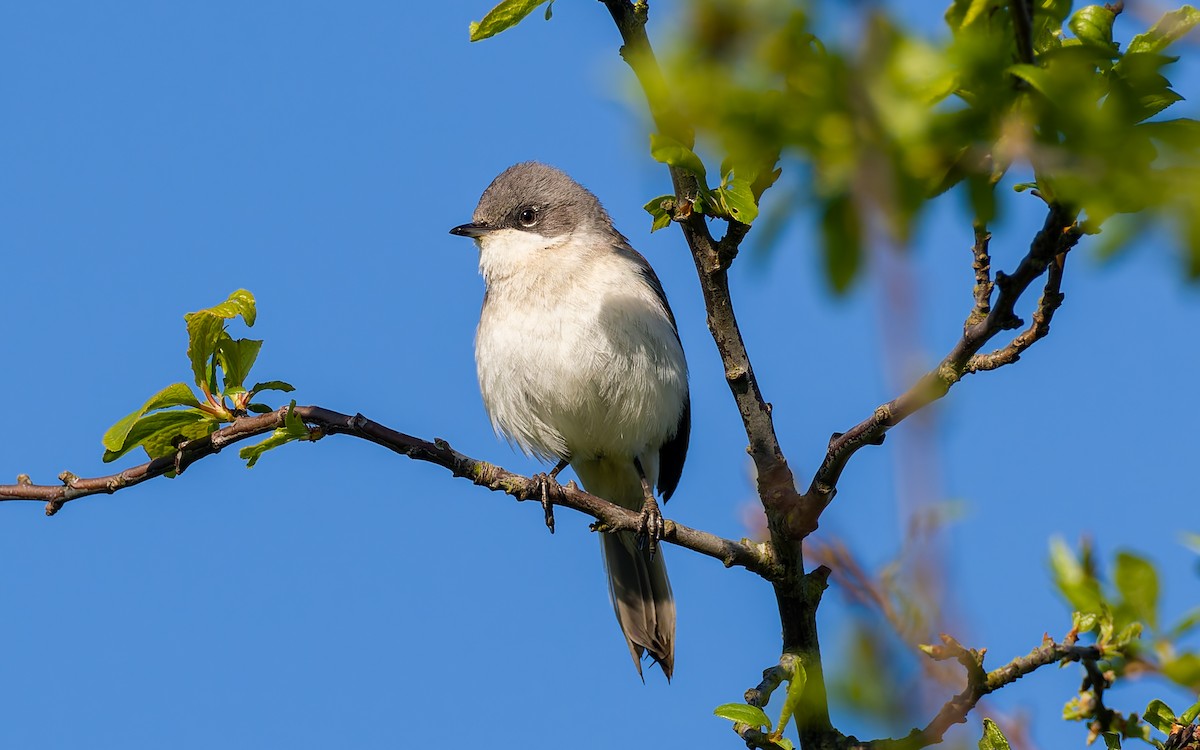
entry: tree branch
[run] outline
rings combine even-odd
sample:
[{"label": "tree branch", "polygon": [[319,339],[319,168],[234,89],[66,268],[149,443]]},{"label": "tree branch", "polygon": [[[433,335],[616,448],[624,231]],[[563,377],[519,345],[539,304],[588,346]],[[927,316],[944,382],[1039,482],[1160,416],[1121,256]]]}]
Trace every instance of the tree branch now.
[{"label": "tree branch", "polygon": [[923,729],[915,729],[905,738],[876,740],[852,747],[874,750],[916,750],[941,742],[945,734],[953,724],[965,723],[968,715],[983,697],[1044,666],[1065,661],[1094,662],[1102,656],[1097,646],[1079,646],[1072,643],[1056,643],[1047,639],[1045,643],[1025,656],[1014,659],[1000,668],[987,672],[983,668],[984,652],[965,648],[948,635],[942,635],[943,645],[930,647],[926,650],[932,658],[940,660],[953,658],[963,664],[967,672],[967,687],[946,703],[930,723]]},{"label": "tree branch", "polygon": [[[769,511],[794,504],[798,499],[793,477],[780,448],[770,413],[771,408],[762,396],[733,309],[726,271],[749,227],[730,221],[730,229],[719,243],[712,238],[703,215],[693,214],[680,223],[695,262],[706,306],[708,326],[717,346],[750,443],[749,451],[757,469],[760,497]],[[671,128],[687,130],[690,145],[690,132],[669,102],[666,84],[645,32],[646,6],[623,0],[602,0],[613,18],[624,42],[620,52],[643,86],[656,126],[665,132],[675,132]],[[695,198],[698,183],[695,174],[672,166],[670,170],[678,202]]]},{"label": "tree branch", "polygon": [[1034,61],[1032,24],[1033,12],[1031,0],[1009,0],[1010,9],[1019,59],[1023,63],[1031,65]]},{"label": "tree branch", "polygon": [[[909,416],[942,397],[966,374],[1015,361],[1021,352],[1045,334],[1054,311],[1062,301],[1059,289],[1063,267],[1062,257],[1078,242],[1081,232],[1075,220],[1076,213],[1059,205],[1050,205],[1043,227],[1012,275],[996,272],[995,285],[999,290],[995,303],[981,319],[973,323],[970,317],[961,338],[935,369],[925,374],[907,391],[891,401],[876,408],[873,415],[844,433],[836,433],[830,441],[825,457],[789,524],[805,535],[816,529],[820,515],[833,499],[840,476],[850,458],[863,446],[880,443],[887,431]],[[1003,350],[975,359],[977,351],[1001,331],[1020,327],[1023,323],[1014,313],[1015,305],[1031,283],[1048,269],[1052,268],[1042,300],[1031,328]],[[976,289],[975,312],[980,310],[980,282],[983,257],[986,252],[986,232],[977,230],[975,255]]]},{"label": "tree branch", "polygon": [[[287,406],[269,414],[243,417],[205,437],[181,443],[173,454],[104,477],[82,478],[63,471],[60,485],[35,485],[26,474],[18,477],[17,485],[0,485],[0,501],[29,500],[46,502],[46,515],[54,515],[65,503],[91,495],[115,492],[172,472],[178,475],[198,460],[217,454],[228,445],[282,428],[287,416]],[[540,498],[542,485],[537,478],[525,477],[454,451],[445,440],[427,441],[392,430],[359,414],[352,416],[315,406],[298,406],[294,411],[310,428],[309,440],[318,440],[326,435],[343,434],[363,439],[413,459],[433,463],[490,490],[503,492],[521,500]],[[728,567],[741,566],[771,581],[780,575],[767,545],[729,540],[667,520],[664,540],[722,561]],[[580,490],[572,482],[565,486],[549,485],[548,498],[555,505],[570,508],[595,518],[603,531],[638,531],[639,514]]]},{"label": "tree branch", "polygon": [[1051,321],[1055,312],[1062,304],[1064,296],[1060,291],[1066,256],[1060,253],[1051,263],[1048,270],[1046,285],[1033,316],[1031,325],[1017,336],[1006,346],[987,354],[977,354],[971,357],[964,370],[964,374],[990,370],[1019,361],[1020,354],[1049,333]]},{"label": "tree branch", "polygon": [[973,261],[972,265],[975,275],[974,294],[975,304],[964,325],[964,335],[973,326],[985,320],[991,309],[991,298],[994,286],[991,277],[991,263],[989,246],[991,235],[984,225],[976,224],[974,228]]},{"label": "tree branch", "polygon": [[[796,717],[802,744],[808,747],[833,733],[828,712],[816,624],[816,611],[827,574],[819,582],[804,573],[800,536],[785,522],[801,503],[794,476],[779,445],[769,405],[762,395],[734,312],[727,272],[749,227],[734,221],[727,222],[728,230],[721,242],[715,242],[702,215],[694,212],[678,221],[694,260],[707,313],[707,323],[722,360],[727,381],[741,417],[749,443],[747,450],[755,464],[758,494],[766,512],[774,561],[780,566],[781,576],[773,581],[782,629],[783,652],[800,655],[808,669],[808,689],[813,699],[805,702],[805,715]],[[669,91],[646,34],[647,6],[644,0],[601,0],[611,15],[622,38],[621,54],[642,85],[656,128],[691,147],[694,136],[669,100]],[[698,176],[677,167],[669,168],[678,206],[685,205],[698,196]]]}]

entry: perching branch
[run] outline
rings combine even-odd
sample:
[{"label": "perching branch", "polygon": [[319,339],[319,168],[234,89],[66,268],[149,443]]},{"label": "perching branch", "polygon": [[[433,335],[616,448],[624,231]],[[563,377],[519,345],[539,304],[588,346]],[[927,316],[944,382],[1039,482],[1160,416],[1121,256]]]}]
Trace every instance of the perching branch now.
[{"label": "perching branch", "polygon": [[[231,444],[284,427],[288,407],[267,414],[241,417],[205,437],[181,443],[175,453],[105,477],[81,478],[63,471],[58,485],[34,485],[26,475],[19,475],[17,485],[0,485],[0,501],[29,500],[46,502],[46,515],[54,515],[65,503],[91,495],[116,492],[168,473],[180,474],[197,461],[216,454]],[[437,464],[482,487],[504,492],[520,500],[540,498],[543,485],[538,479],[517,475],[500,467],[461,454],[439,439],[429,442],[391,429],[360,415],[350,416],[316,406],[297,406],[294,411],[310,429],[310,440],[318,440],[326,435],[343,434],[363,439],[416,460]],[[780,574],[767,546],[729,540],[667,520],[663,540],[717,559],[727,566],[741,566],[772,581]],[[596,519],[605,532],[634,531],[638,528],[639,514],[580,490],[572,482],[565,486],[551,484],[547,490],[550,503],[582,512]]]},{"label": "perching branch", "polygon": [[[891,401],[876,408],[874,415],[843,433],[835,434],[830,441],[825,458],[815,475],[795,514],[789,521],[792,528],[805,535],[816,529],[819,517],[834,497],[838,480],[850,458],[863,446],[880,443],[887,431],[909,416],[942,397],[966,374],[1015,362],[1021,352],[1045,334],[1054,311],[1062,302],[1060,288],[1064,256],[1077,242],[1081,235],[1075,212],[1058,205],[1051,205],[1042,229],[1035,237],[1028,252],[1011,275],[996,272],[994,285],[1000,290],[986,314],[975,322],[969,317],[962,337],[934,370],[925,374],[907,391]],[[1024,323],[1014,314],[1015,305],[1033,281],[1047,271],[1051,268],[1046,288],[1030,329],[1017,337],[1009,346],[978,358],[977,352],[1000,332],[1020,327]],[[986,230],[976,231],[975,262],[976,287],[973,315],[981,311],[980,288],[987,285],[984,268],[989,266]]]}]

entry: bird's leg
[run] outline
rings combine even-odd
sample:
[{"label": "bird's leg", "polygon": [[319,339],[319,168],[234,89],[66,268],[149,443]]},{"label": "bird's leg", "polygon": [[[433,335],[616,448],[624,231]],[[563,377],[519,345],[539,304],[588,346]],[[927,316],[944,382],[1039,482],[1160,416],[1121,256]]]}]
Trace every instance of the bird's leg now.
[{"label": "bird's leg", "polygon": [[662,539],[665,528],[664,520],[639,458],[634,457],[633,462],[642,486],[644,501],[642,506],[637,535],[639,548],[644,548],[648,545],[649,553],[651,557],[657,552],[658,542]]},{"label": "bird's leg", "polygon": [[541,504],[543,508],[546,526],[553,535],[555,529],[555,522],[553,512],[553,505],[550,498],[550,489],[559,487],[556,476],[569,465],[569,459],[561,459],[557,465],[548,473],[540,473],[532,477],[536,489],[539,493]]}]

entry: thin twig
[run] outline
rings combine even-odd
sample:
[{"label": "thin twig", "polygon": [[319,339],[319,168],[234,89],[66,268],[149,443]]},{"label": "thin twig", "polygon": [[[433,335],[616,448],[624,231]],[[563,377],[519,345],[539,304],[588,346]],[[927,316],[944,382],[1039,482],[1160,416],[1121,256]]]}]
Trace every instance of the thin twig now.
[{"label": "thin twig", "polygon": [[[243,417],[207,436],[182,443],[175,453],[111,475],[82,479],[66,471],[60,475],[61,485],[34,485],[25,474],[18,477],[17,485],[0,485],[0,501],[27,500],[46,502],[46,515],[53,515],[66,503],[86,496],[119,491],[171,472],[180,473],[197,461],[220,452],[224,447],[249,438],[269,433],[283,426],[288,411],[286,407],[269,414]],[[540,499],[542,485],[536,479],[515,474],[500,467],[464,455],[452,449],[444,440],[425,441],[396,431],[360,415],[350,416],[316,406],[297,406],[294,411],[310,428],[310,439],[316,440],[325,435],[344,434],[369,441],[412,459],[434,463],[482,487],[506,493],[521,500]],[[732,541],[667,520],[664,541],[716,558],[728,566],[742,566],[772,581],[780,575],[766,545]],[[573,482],[565,486],[553,485],[547,491],[552,504],[583,512],[597,520],[605,531],[638,531],[639,514],[578,489]]]},{"label": "thin twig", "polygon": [[[999,290],[995,303],[984,318],[975,324],[967,326],[961,338],[935,369],[925,374],[907,391],[891,401],[876,408],[873,415],[844,433],[836,433],[830,441],[825,458],[815,475],[794,516],[787,520],[796,534],[806,535],[816,529],[819,517],[834,497],[838,480],[850,458],[863,446],[880,443],[887,431],[909,416],[942,397],[967,373],[972,359],[985,344],[1001,331],[1020,327],[1024,323],[1013,313],[1016,303],[1031,283],[1053,265],[1057,275],[1047,282],[1055,295],[1061,279],[1062,263],[1056,261],[1077,243],[1081,232],[1075,221],[1075,213],[1059,205],[1051,205],[1044,224],[1032,242],[1028,252],[1011,275],[997,271],[994,284]],[[1041,310],[1047,327],[1053,309]]]},{"label": "thin twig", "polygon": [[975,304],[964,325],[964,332],[972,326],[985,320],[991,308],[991,297],[993,290],[993,283],[991,277],[991,263],[989,247],[991,235],[985,226],[976,223],[974,227],[973,261],[972,265],[975,277],[975,283],[973,289]]},{"label": "thin twig", "polygon": [[778,664],[763,670],[763,680],[755,687],[745,691],[744,700],[749,705],[762,708],[767,705],[773,692],[786,680],[791,679],[794,672],[796,656],[784,653]]},{"label": "thin twig", "polygon": [[990,370],[1018,361],[1022,353],[1036,342],[1048,334],[1054,313],[1061,305],[1065,297],[1060,291],[1066,255],[1060,253],[1049,266],[1045,288],[1033,315],[1031,325],[1012,340],[1008,345],[987,354],[977,354],[971,357],[964,370],[964,374]]},{"label": "thin twig", "polygon": [[1066,661],[1093,662],[1100,658],[1100,650],[1094,646],[1084,646],[1048,641],[1025,656],[1014,659],[1000,668],[987,672],[983,669],[984,652],[965,648],[948,636],[942,635],[943,645],[929,649],[931,657],[937,659],[954,658],[960,661],[967,670],[968,683],[965,689],[946,703],[924,729],[914,729],[908,736],[898,739],[883,739],[864,743],[860,746],[872,750],[916,750],[941,742],[945,734],[953,724],[965,723],[968,715],[983,697],[1044,666]]}]

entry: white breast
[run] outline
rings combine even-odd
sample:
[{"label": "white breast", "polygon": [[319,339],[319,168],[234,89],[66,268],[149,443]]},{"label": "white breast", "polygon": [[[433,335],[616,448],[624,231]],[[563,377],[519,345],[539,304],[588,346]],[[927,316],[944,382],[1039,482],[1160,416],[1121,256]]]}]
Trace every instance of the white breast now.
[{"label": "white breast", "polygon": [[486,237],[481,249],[481,266],[488,288],[476,341],[476,360],[483,399],[495,428],[526,451],[550,459],[568,457],[581,460],[610,456],[635,456],[658,449],[676,429],[687,393],[685,360],[677,336],[661,302],[632,261],[606,246],[565,237],[548,239],[532,233],[504,229]]}]

